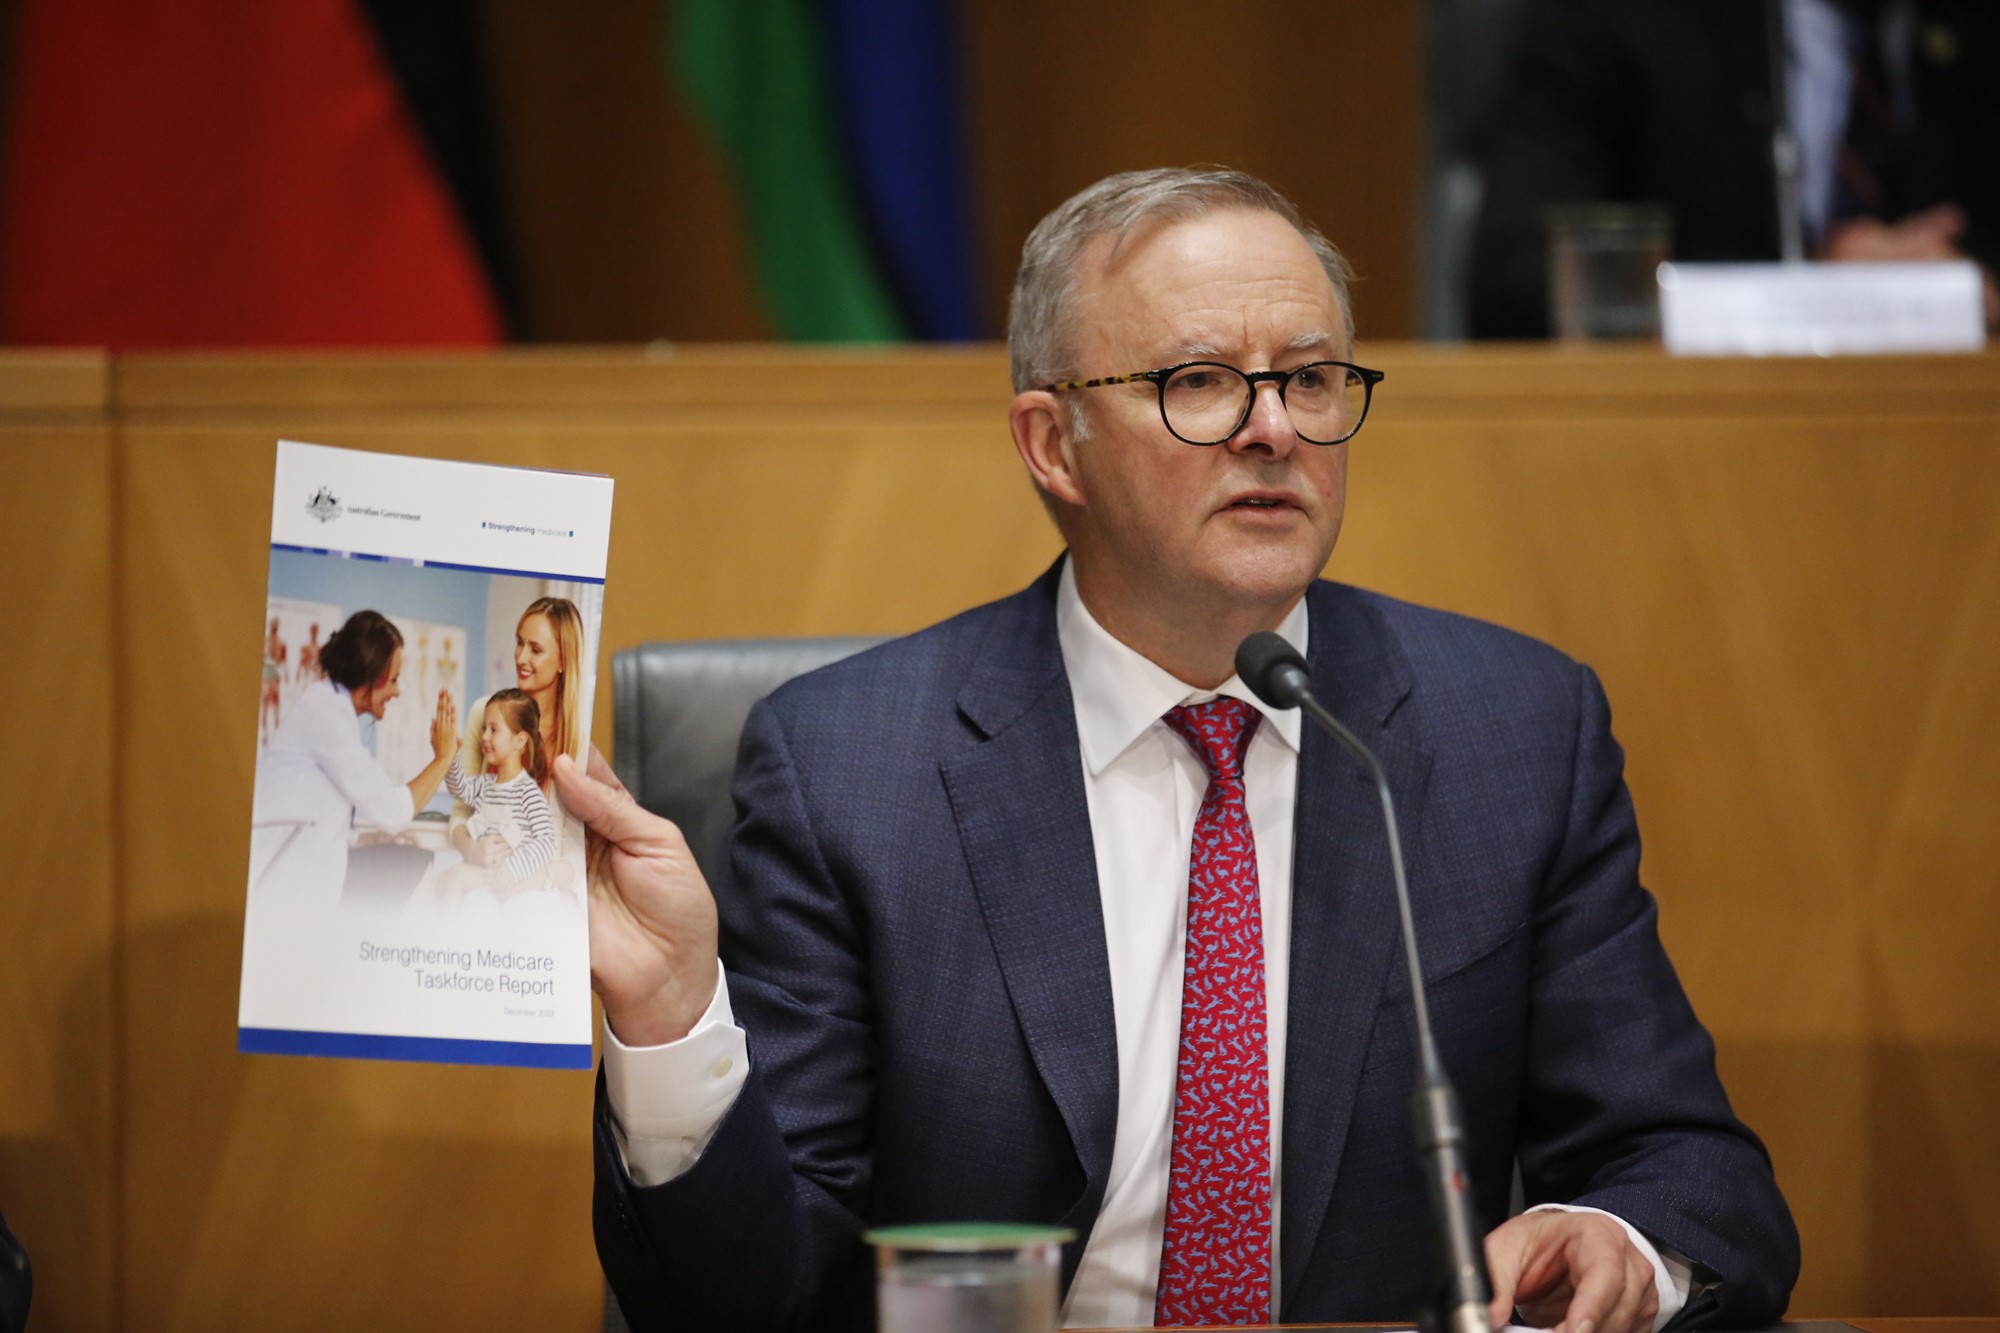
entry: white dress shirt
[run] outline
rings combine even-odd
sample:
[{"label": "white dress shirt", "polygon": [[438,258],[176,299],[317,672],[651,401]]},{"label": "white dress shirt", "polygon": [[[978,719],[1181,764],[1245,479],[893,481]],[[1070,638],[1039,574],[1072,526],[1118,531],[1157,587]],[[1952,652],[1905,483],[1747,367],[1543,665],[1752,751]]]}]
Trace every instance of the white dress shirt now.
[{"label": "white dress shirt", "polygon": [[[1119,1064],[1120,1097],[1106,1195],[1064,1307],[1066,1326],[1146,1325],[1152,1322],[1167,1199],[1178,1061],[1190,847],[1208,774],[1193,750],[1161,720],[1172,707],[1225,695],[1244,700],[1264,715],[1244,758],[1245,803],[1256,847],[1265,965],[1271,1144],[1281,1144],[1292,880],[1292,828],[1301,718],[1298,710],[1269,710],[1234,676],[1215,691],[1194,690],[1108,634],[1084,608],[1066,562],[1058,595],[1057,630],[1074,701],[1109,961]],[[1307,614],[1302,600],[1278,629],[1302,653],[1306,650]],[[1275,1149],[1272,1162],[1273,1290],[1277,1290],[1277,1235],[1282,1205]]]},{"label": "white dress shirt", "polygon": [[[1256,847],[1265,958],[1272,1156],[1272,1292],[1279,1291],[1278,1250],[1294,813],[1301,719],[1297,710],[1268,710],[1234,675],[1215,691],[1194,690],[1107,633],[1084,607],[1065,562],[1056,603],[1058,636],[1073,697],[1110,970],[1120,1091],[1111,1165],[1103,1202],[1062,1310],[1066,1328],[1152,1324],[1169,1179],[1185,941],[1185,915],[1190,845],[1208,776],[1192,749],[1160,719],[1175,706],[1226,695],[1246,701],[1264,715],[1244,760],[1245,799]],[[706,1145],[748,1073],[744,1037],[731,1018],[725,977],[707,1014],[686,1038],[660,1047],[626,1048],[607,1027],[604,1060],[614,1131],[636,1183],[659,1184],[687,1169]],[[1656,1329],[1681,1308],[1687,1289],[1684,1266],[1678,1284],[1651,1244],[1627,1225],[1627,1233],[1654,1265],[1662,1308]],[[1307,650],[1307,613],[1302,600],[1277,630],[1303,653]]]},{"label": "white dress shirt", "polygon": [[[1867,21],[1844,12],[1833,0],[1785,0],[1785,19],[1788,111],[1800,148],[1802,211],[1808,235],[1823,242],[1835,200],[1839,155],[1851,106],[1851,73],[1848,51],[1851,25]],[[1880,23],[1891,87],[1888,91],[1906,120],[1914,124],[1914,95],[1910,70],[1916,23],[1915,6],[1905,1],[1885,6],[1876,21]]]}]

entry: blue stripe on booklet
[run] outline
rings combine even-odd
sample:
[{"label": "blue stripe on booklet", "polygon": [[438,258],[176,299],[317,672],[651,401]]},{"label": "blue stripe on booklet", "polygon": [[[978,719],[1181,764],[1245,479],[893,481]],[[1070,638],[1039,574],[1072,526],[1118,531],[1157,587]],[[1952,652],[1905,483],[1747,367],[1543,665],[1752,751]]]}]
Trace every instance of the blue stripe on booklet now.
[{"label": "blue stripe on booklet", "polygon": [[403,1060],[421,1062],[587,1070],[593,1067],[593,1053],[590,1044],[516,1042],[309,1031],[287,1029],[239,1027],[238,1051],[244,1053]]}]

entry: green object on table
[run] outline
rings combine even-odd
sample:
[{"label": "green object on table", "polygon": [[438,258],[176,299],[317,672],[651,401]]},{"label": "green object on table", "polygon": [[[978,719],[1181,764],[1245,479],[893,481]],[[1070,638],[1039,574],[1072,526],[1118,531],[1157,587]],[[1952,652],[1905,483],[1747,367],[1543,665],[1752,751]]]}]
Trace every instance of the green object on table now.
[{"label": "green object on table", "polygon": [[961,1252],[1009,1249],[1042,1244],[1062,1244],[1075,1238],[1073,1229],[1029,1224],[964,1222],[916,1225],[874,1229],[863,1234],[869,1244],[905,1250],[925,1250],[941,1252]]}]

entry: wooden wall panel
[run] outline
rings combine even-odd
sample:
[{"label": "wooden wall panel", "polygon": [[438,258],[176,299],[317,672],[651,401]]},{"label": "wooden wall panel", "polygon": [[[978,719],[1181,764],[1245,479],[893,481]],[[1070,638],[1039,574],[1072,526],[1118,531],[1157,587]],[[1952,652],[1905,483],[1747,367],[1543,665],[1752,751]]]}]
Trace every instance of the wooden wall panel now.
[{"label": "wooden wall panel", "polygon": [[27,355],[0,360],[0,566],[9,573],[8,620],[17,633],[12,662],[17,729],[4,779],[6,868],[0,913],[0,1206],[36,1267],[35,1329],[102,1329],[115,1323],[115,1209],[117,1194],[114,1002],[118,992],[114,922],[112,735],[121,707],[113,692],[113,452],[104,416],[107,368],[100,354]]},{"label": "wooden wall panel", "polygon": [[[124,742],[131,856],[157,870],[129,887],[130,1039],[130,1299],[166,1327],[197,1329],[253,1320],[263,1327],[590,1327],[600,1282],[588,1231],[590,1076],[238,1057],[232,1049],[244,841],[254,751],[255,648],[261,623],[273,440],[280,434],[354,447],[606,472],[619,478],[604,637],[614,647],[650,637],[906,630],[1031,577],[1057,548],[1034,504],[990,505],[1015,485],[1011,451],[992,417],[880,426],[830,385],[788,408],[756,390],[755,364],[730,366],[767,404],[731,414],[701,405],[708,381],[694,372],[660,378],[629,357],[594,366],[555,356],[551,375],[489,385],[493,364],[445,363],[421,386],[362,364],[134,362],[125,378],[131,632],[139,641],[172,640],[199,621],[204,639],[182,673],[132,682],[139,706]],[[153,795],[148,758],[170,751],[190,720],[216,741],[182,767],[182,789],[204,792],[199,810]],[[684,413],[576,406],[580,381],[597,401],[681,400]],[[182,516],[198,508],[214,520],[181,535]],[[877,382],[894,397],[911,363]],[[608,744],[608,701],[595,731]],[[324,406],[389,400],[389,408]]]},{"label": "wooden wall panel", "polygon": [[[2000,1013],[1987,978],[2000,915],[1991,831],[2000,718],[2000,361],[1689,362],[1633,351],[1381,347],[1362,353],[1390,375],[1353,456],[1352,505],[1333,574],[1540,634],[1597,667],[1617,711],[1668,939],[1743,1115],[1766,1136],[1806,1237],[1808,1265],[1793,1309],[1803,1314],[1990,1312],[2000,1297]],[[1004,437],[1005,368],[996,350],[866,354],[741,348],[423,358],[127,358],[119,363],[117,853],[121,867],[125,1301],[136,1326],[419,1324],[590,1327],[598,1281],[587,1232],[589,1080],[574,1076],[237,1057],[231,1039],[272,443],[279,434],[359,447],[610,472],[619,480],[605,635],[607,651],[651,637],[904,631],[1025,582],[1057,548]]]},{"label": "wooden wall panel", "polygon": [[1067,0],[978,0],[963,7],[974,173],[990,328],[999,336],[1022,243],[1035,222],[1068,195],[1115,170],[1216,163],[1261,175],[1286,192],[1354,263],[1360,280],[1353,291],[1358,325],[1376,337],[1407,338],[1418,332],[1419,181],[1425,158],[1421,6],[1413,0],[1309,5],[1253,0],[1222,6],[1193,0],[1098,0],[1083,10]]},{"label": "wooden wall panel", "polygon": [[1742,1114],[1768,1140],[1802,1228],[1808,1258],[1795,1313],[1965,1313],[2000,1302],[2000,1163],[1990,1126],[2000,1123],[2000,1018],[1975,959],[2000,933],[2000,881],[1984,812],[2000,793],[1981,750],[2000,740],[1992,683],[2000,677],[2000,414],[1978,389],[1955,415],[1927,394],[1845,392],[1808,417],[1754,410],[1719,420],[1596,405],[1586,421],[1539,394],[1485,421],[1373,420],[1354,450],[1349,524],[1333,564],[1334,575],[1498,620],[1557,643],[1597,668],[1610,692],[1646,837],[1645,878],[1661,899],[1664,931],[1689,992],[1718,1039],[1723,1070]]},{"label": "wooden wall panel", "polygon": [[657,338],[752,339],[771,334],[749,277],[741,211],[719,156],[666,78],[664,38],[669,7],[655,0],[601,0],[585,5],[550,5],[540,0],[481,0],[481,12],[498,137],[527,338],[545,341],[640,341]]},{"label": "wooden wall panel", "polygon": [[587,1226],[589,1145],[575,1130],[589,1116],[590,1076],[238,1056],[234,1033],[254,737],[258,661],[245,645],[261,617],[267,572],[272,436],[263,428],[152,429],[130,425],[124,439],[128,482],[122,514],[129,643],[176,645],[156,669],[126,677],[132,719],[119,738],[126,882],[127,1199],[125,1284],[136,1327],[168,1329],[488,1326],[585,1330],[596,1284]]}]

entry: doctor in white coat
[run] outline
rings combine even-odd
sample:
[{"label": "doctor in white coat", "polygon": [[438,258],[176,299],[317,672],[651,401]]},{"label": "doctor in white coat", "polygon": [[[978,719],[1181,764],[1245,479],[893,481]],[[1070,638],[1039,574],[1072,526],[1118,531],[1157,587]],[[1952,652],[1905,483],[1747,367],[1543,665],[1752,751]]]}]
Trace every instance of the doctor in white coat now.
[{"label": "doctor in white coat", "polygon": [[398,697],[403,638],[393,624],[374,610],[357,611],[325,644],[319,658],[324,677],[306,688],[281,723],[256,768],[251,896],[303,906],[336,907],[341,897],[351,833],[357,820],[390,833],[402,830],[434,795],[449,765],[455,745],[456,715],[451,697],[441,690],[431,726],[432,762],[405,783],[389,777],[361,741],[359,718],[366,715],[381,719],[389,702]]}]

